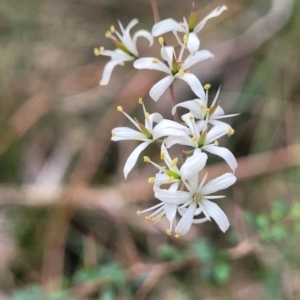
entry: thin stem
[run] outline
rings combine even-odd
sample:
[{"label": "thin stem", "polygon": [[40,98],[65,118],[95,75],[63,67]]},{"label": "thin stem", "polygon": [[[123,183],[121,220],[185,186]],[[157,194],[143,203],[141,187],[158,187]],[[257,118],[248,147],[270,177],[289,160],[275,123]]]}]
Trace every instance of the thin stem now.
[{"label": "thin stem", "polygon": [[[169,87],[170,101],[172,109],[174,106],[175,108],[176,102],[174,91],[173,85],[172,83]],[[183,162],[185,162],[186,158],[185,151],[182,145],[178,144],[178,146],[181,156]],[[174,120],[175,122],[180,123],[180,119],[176,109],[174,116]]]},{"label": "thin stem", "polygon": [[160,21],[160,17],[157,5],[156,0],[150,0],[151,5],[154,18],[154,22],[156,23]]}]

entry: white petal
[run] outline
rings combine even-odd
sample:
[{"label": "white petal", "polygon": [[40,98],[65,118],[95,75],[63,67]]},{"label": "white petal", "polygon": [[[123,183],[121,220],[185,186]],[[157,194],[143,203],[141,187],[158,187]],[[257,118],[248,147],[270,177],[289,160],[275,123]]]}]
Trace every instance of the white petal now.
[{"label": "white petal", "polygon": [[197,147],[197,143],[192,141],[190,137],[188,136],[168,136],[168,137],[165,142],[167,148],[169,148],[176,144],[179,144],[193,147]]},{"label": "white petal", "polygon": [[150,97],[155,101],[158,101],[159,99],[167,89],[172,83],[174,81],[174,77],[170,75],[162,79],[154,85],[151,89],[149,93]]},{"label": "white petal", "polygon": [[196,208],[197,204],[193,201],[192,202],[180,220],[175,229],[175,231],[177,234],[184,235],[188,232],[191,226]]},{"label": "white petal", "polygon": [[177,209],[177,205],[173,204],[171,204],[165,203],[164,205],[166,217],[167,217],[171,225],[172,224],[173,224],[174,219],[176,215]]},{"label": "white petal", "polygon": [[210,51],[206,50],[200,50],[202,51],[198,51],[193,55],[189,55],[184,62],[181,67],[183,70],[187,70],[192,66],[200,62],[209,58],[213,58],[213,54]]},{"label": "white petal", "polygon": [[185,184],[190,192],[193,194],[197,192],[197,189],[199,185],[198,182],[198,174],[194,176],[195,177],[189,178],[187,181],[187,185],[185,182]]},{"label": "white petal", "polygon": [[199,80],[194,74],[188,73],[184,73],[183,77],[182,75],[181,77],[179,73],[177,75],[176,73],[176,78],[182,79],[183,80],[188,83],[193,92],[201,99],[204,99],[205,97],[204,89],[203,89],[202,85]]},{"label": "white petal", "polygon": [[155,58],[149,57],[144,57],[146,58],[141,58],[134,61],[133,66],[137,69],[144,69],[157,70],[169,74],[171,73],[169,68],[163,63],[160,61],[156,62],[158,63],[153,63],[153,59]]},{"label": "white petal", "polygon": [[[136,45],[133,41],[130,34],[130,30],[138,23],[138,20],[137,19],[133,19],[127,26],[123,32],[123,36],[121,39],[121,40],[128,50],[135,55],[138,56],[138,54],[137,50]],[[120,22],[119,23],[120,25]]]},{"label": "white petal", "polygon": [[155,24],[152,29],[152,35],[155,37],[159,36],[171,31],[185,32],[185,29],[177,22],[173,19],[169,18]]},{"label": "white petal", "polygon": [[[162,46],[161,49],[161,55],[164,60],[167,61],[169,68],[170,69],[172,69],[172,65],[174,53],[174,47],[172,46]],[[171,73],[170,70],[169,72]]]},{"label": "white petal", "polygon": [[137,40],[139,37],[143,37],[147,39],[149,42],[149,46],[150,48],[153,44],[153,38],[150,32],[146,30],[140,30],[136,32],[133,36],[133,42],[136,46]]},{"label": "white petal", "polygon": [[163,120],[163,116],[161,114],[157,113],[154,113],[150,114],[148,119],[146,120],[150,121],[145,124],[149,123],[149,126],[146,128],[153,134],[154,134],[153,131],[153,123],[159,123]]},{"label": "white petal", "polygon": [[213,218],[218,225],[220,229],[224,232],[226,232],[230,225],[229,221],[226,215],[225,214],[217,204],[212,202],[208,200],[203,199],[200,204],[207,214],[212,218]]},{"label": "white petal", "polygon": [[194,28],[194,32],[199,32],[204,26],[209,19],[215,17],[219,16],[223,11],[227,9],[228,8],[224,5],[222,6],[220,6],[215,9],[210,13]]},{"label": "white petal", "polygon": [[207,136],[205,141],[205,145],[212,143],[216,140],[225,135],[228,133],[228,126],[214,126],[208,131]]},{"label": "white petal", "polygon": [[227,149],[228,148],[216,146],[212,145],[209,145],[202,147],[202,151],[203,150],[221,157],[222,158],[223,158],[232,170],[234,173],[238,165],[236,159],[232,153],[232,152]]},{"label": "white petal", "polygon": [[192,156],[187,158],[180,170],[181,177],[183,180],[187,180],[195,175],[203,169],[206,163],[207,159],[207,155],[204,153],[199,149],[195,149],[195,150]]},{"label": "white petal", "polygon": [[198,52],[200,45],[200,41],[196,34],[194,32],[190,32],[192,33],[189,33],[188,38],[187,47],[190,53],[194,55],[197,50]]},{"label": "white petal", "polygon": [[192,223],[195,224],[199,224],[203,223],[207,221],[208,221],[210,220],[206,217],[198,219],[194,219]]},{"label": "white petal", "polygon": [[108,84],[110,79],[111,75],[112,72],[115,67],[115,66],[123,64],[123,60],[110,60],[105,66],[103,71],[102,78],[99,84],[103,86]]},{"label": "white petal", "polygon": [[156,125],[153,131],[153,139],[155,139],[155,140],[163,136],[182,136],[187,134],[188,132],[188,128],[185,126],[173,121],[164,119],[159,123]]},{"label": "white petal", "polygon": [[200,108],[199,104],[203,103],[203,101],[199,99],[193,99],[195,100],[190,100],[182,102],[176,105],[172,108],[172,114],[174,115],[176,111],[177,107],[180,107],[188,109],[196,118],[202,119],[204,116],[204,110]]},{"label": "white petal", "polygon": [[114,128],[112,131],[113,136],[112,136],[111,140],[115,141],[126,140],[136,140],[138,136],[141,136],[142,134],[141,132],[130,128],[124,127],[116,127],[118,128]]},{"label": "white petal", "polygon": [[200,137],[198,136],[200,136],[199,132],[195,123],[195,121],[194,117],[192,113],[188,113],[181,116],[182,120],[186,123],[190,130],[190,133],[194,136]]},{"label": "white petal", "polygon": [[160,189],[155,192],[155,197],[160,200],[166,203],[180,205],[185,203],[192,199],[190,193],[183,191],[173,191],[162,189]]},{"label": "white petal", "polygon": [[138,158],[140,154],[151,142],[145,142],[141,144],[140,144],[130,155],[127,160],[124,167],[123,171],[125,178],[126,179],[129,173],[135,165]]},{"label": "white petal", "polygon": [[208,183],[203,186],[200,192],[203,195],[208,195],[227,188],[235,183],[236,179],[236,177],[231,173],[226,173],[222,175],[213,180],[209,181]]}]

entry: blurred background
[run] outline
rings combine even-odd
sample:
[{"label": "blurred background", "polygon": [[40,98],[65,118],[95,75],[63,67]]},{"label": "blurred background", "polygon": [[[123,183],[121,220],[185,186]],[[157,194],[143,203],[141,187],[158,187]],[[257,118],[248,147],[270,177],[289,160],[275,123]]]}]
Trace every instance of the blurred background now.
[{"label": "blurred background", "polygon": [[[108,28],[119,20],[126,26],[135,17],[140,22],[131,32],[144,28],[151,31],[154,20],[149,0],[72,0],[68,1],[48,0],[0,0],[0,249],[0,299],[30,300],[51,299],[200,299],[207,300],[240,299],[287,300],[300,299],[300,257],[299,253],[300,213],[299,193],[300,167],[299,123],[300,1],[286,0],[261,1],[255,0],[195,1],[198,22],[219,5],[227,4],[228,8],[221,16],[210,20],[199,34],[202,49],[210,49],[216,58],[196,65],[192,70],[202,82],[211,84],[211,100],[221,84],[220,103],[227,113],[241,113],[229,121],[236,134],[222,141],[238,158],[237,183],[225,192],[226,198],[219,202],[229,218],[232,227],[224,235],[213,221],[193,226],[187,235],[177,239],[164,234],[168,224],[164,219],[154,225],[136,216],[136,211],[154,205],[152,186],[146,180],[157,171],[140,159],[126,181],[123,176],[124,162],[138,143],[132,142],[111,142],[111,129],[118,126],[130,126],[124,116],[115,111],[120,104],[128,114],[142,119],[142,112],[137,101],[142,96],[149,113],[157,111],[171,119],[169,97],[167,93],[156,103],[148,97],[149,88],[163,76],[159,71],[135,71],[130,63],[115,68],[109,86],[99,87],[103,69],[108,60],[107,56],[94,57],[93,48],[101,46],[113,50],[115,45],[103,36]],[[189,17],[193,1],[157,0],[161,19],[172,17],[178,21]],[[212,179],[230,170],[220,158],[212,157],[206,169]],[[175,82],[176,101],[193,99],[190,89],[185,83]],[[160,57],[158,41],[150,49],[146,40],[140,39],[137,45],[141,54]],[[157,161],[158,150],[154,144],[142,153]],[[175,39],[170,33],[165,39],[170,45]]]}]

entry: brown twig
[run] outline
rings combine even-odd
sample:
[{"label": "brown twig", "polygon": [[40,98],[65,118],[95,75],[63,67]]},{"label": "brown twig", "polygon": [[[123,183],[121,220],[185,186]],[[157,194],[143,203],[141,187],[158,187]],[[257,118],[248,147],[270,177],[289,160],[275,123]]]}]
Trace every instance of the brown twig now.
[{"label": "brown twig", "polygon": [[160,21],[160,17],[157,5],[156,0],[150,0],[150,3],[151,5],[154,18],[154,22],[156,23]]}]

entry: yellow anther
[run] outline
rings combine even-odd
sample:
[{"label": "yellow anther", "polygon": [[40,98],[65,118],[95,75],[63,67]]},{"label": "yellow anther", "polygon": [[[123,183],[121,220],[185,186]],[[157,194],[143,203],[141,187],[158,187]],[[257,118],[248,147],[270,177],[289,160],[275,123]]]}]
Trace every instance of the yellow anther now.
[{"label": "yellow anther", "polygon": [[192,139],[193,142],[197,141],[197,136],[193,136]]},{"label": "yellow anther", "polygon": [[100,47],[99,48],[100,54],[106,49],[102,46]]},{"label": "yellow anther", "polygon": [[204,90],[205,88],[206,90],[210,89],[211,85],[209,84],[205,84],[204,86]]},{"label": "yellow anther", "polygon": [[143,104],[143,102],[142,98],[139,98],[138,102],[139,104]]},{"label": "yellow anther", "polygon": [[160,158],[163,160],[165,157],[165,153],[163,152],[160,153]]},{"label": "yellow anther", "polygon": [[144,138],[143,136],[139,135],[137,137],[136,135],[136,140],[140,140]]},{"label": "yellow anther", "polygon": [[115,32],[115,28],[112,24],[110,27],[111,34],[112,33],[114,33]]},{"label": "yellow anther", "polygon": [[151,220],[153,223],[157,221],[157,219],[156,218],[152,218]]},{"label": "yellow anther", "polygon": [[170,229],[166,229],[166,234],[170,236],[172,235],[172,234]]},{"label": "yellow anther", "polygon": [[179,234],[175,234],[175,238],[179,239],[178,238],[181,236]]},{"label": "yellow anther", "polygon": [[150,115],[147,111],[145,114],[145,118],[148,119]]},{"label": "yellow anther", "polygon": [[156,58],[153,58],[152,61],[152,63],[156,64],[157,63],[160,61]]},{"label": "yellow anther", "polygon": [[208,115],[210,113],[210,109],[208,108],[205,110]]},{"label": "yellow anther", "polygon": [[116,133],[114,132],[112,132],[112,137],[116,136]]},{"label": "yellow anther", "polygon": [[179,73],[180,76],[183,76],[185,72],[184,71],[183,69],[180,69],[178,73]]},{"label": "yellow anther", "polygon": [[151,177],[148,179],[148,183],[154,183],[155,181],[155,177]]},{"label": "yellow anther", "polygon": [[117,110],[120,112],[124,111],[123,110],[122,106],[117,106]]},{"label": "yellow anther", "polygon": [[144,158],[144,162],[149,163],[151,161],[149,157],[148,156],[144,156],[143,160]]},{"label": "yellow anther", "polygon": [[176,166],[178,162],[178,158],[176,158],[172,160],[170,164],[170,167]]},{"label": "yellow anther", "polygon": [[216,140],[215,139],[214,144],[215,146],[219,146],[219,142]]},{"label": "yellow anther", "polygon": [[105,37],[107,38],[111,37],[112,34],[110,30],[108,30],[107,32],[106,30]]},{"label": "yellow anther", "polygon": [[174,178],[173,176],[170,176],[168,180],[169,183],[173,182]]},{"label": "yellow anther", "polygon": [[137,210],[139,211],[136,212],[137,216],[141,216],[142,215],[141,211]]},{"label": "yellow anther", "polygon": [[184,43],[187,43],[188,41],[188,35],[184,35],[183,40]]},{"label": "yellow anther", "polygon": [[145,219],[147,221],[151,221],[151,218],[148,216],[146,216]]},{"label": "yellow anther", "polygon": [[234,134],[234,130],[230,127],[228,129],[228,136],[230,136]]},{"label": "yellow anther", "polygon": [[198,106],[202,109],[205,109],[206,111],[207,107],[203,104],[201,104]]},{"label": "yellow anther", "polygon": [[100,54],[100,52],[98,48],[94,48],[94,52],[95,56],[99,56]]},{"label": "yellow anther", "polygon": [[194,116],[193,115],[189,115],[189,119],[192,120],[194,119]]},{"label": "yellow anther", "polygon": [[158,42],[159,40],[160,45],[163,45],[164,44],[164,40],[163,37],[159,37]]}]

